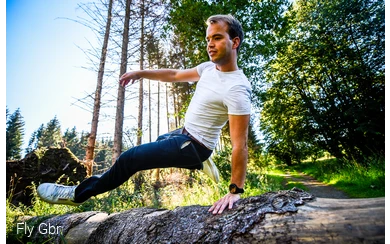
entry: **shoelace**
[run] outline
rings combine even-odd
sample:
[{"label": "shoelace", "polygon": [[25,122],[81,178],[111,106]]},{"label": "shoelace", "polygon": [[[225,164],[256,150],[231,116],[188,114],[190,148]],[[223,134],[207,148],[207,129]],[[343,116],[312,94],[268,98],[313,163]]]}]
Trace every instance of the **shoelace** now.
[{"label": "shoelace", "polygon": [[56,187],[53,191],[51,195],[53,197],[55,197],[59,199],[67,199],[72,201],[73,199],[73,190],[75,187],[60,186],[56,186]]}]

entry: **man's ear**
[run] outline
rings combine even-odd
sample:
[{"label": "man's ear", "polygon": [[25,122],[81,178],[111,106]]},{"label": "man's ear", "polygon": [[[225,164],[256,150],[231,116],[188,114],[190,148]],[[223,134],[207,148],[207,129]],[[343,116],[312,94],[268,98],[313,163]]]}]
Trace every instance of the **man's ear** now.
[{"label": "man's ear", "polygon": [[240,40],[239,37],[236,37],[232,39],[233,44],[232,47],[233,49],[237,49],[238,48],[240,44]]}]

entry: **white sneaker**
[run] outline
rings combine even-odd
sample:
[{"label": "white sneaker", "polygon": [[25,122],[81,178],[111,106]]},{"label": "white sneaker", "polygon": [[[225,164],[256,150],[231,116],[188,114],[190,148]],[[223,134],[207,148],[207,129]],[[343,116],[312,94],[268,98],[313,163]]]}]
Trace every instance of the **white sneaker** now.
[{"label": "white sneaker", "polygon": [[210,156],[206,161],[203,162],[203,167],[202,171],[211,178],[214,182],[218,183],[219,181],[219,172],[217,168],[211,158]]},{"label": "white sneaker", "polygon": [[74,202],[75,190],[76,186],[67,186],[51,183],[43,183],[38,186],[37,191],[38,195],[43,201],[54,204],[61,204],[77,206],[81,204],[82,203],[78,203]]}]

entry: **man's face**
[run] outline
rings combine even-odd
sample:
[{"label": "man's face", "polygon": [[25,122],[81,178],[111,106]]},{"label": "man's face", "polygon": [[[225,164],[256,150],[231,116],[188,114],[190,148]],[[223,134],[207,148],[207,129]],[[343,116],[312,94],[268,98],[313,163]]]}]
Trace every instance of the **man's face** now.
[{"label": "man's face", "polygon": [[230,38],[228,32],[228,25],[223,22],[217,22],[209,25],[206,32],[207,50],[211,61],[219,65],[222,65],[230,62],[233,57],[231,55],[233,42]]}]

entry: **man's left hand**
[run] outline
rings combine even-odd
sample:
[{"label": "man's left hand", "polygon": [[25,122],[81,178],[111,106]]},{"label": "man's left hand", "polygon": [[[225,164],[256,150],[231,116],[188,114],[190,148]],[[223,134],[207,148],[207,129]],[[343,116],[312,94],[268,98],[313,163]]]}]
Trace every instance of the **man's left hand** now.
[{"label": "man's left hand", "polygon": [[232,209],[234,203],[240,199],[240,194],[235,194],[229,193],[215,203],[214,204],[208,211],[213,213],[214,214],[221,214],[228,206],[228,209]]}]

